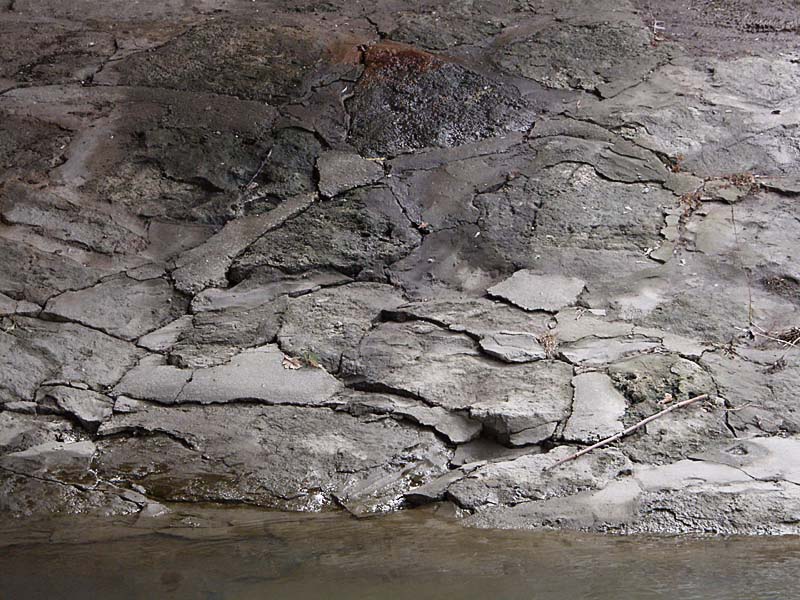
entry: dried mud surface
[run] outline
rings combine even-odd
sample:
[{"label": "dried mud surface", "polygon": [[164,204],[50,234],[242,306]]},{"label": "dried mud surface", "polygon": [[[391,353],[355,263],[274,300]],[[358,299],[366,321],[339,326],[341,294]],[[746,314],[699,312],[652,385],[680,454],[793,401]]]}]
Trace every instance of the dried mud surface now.
[{"label": "dried mud surface", "polygon": [[[295,511],[346,510],[359,517],[433,503],[451,507],[466,526],[517,528],[551,527],[626,533],[800,533],[800,244],[800,7],[797,2],[499,0],[486,2],[191,1],[152,3],[14,0],[0,4],[0,455],[0,515],[5,519],[76,513],[159,518],[176,502],[234,504]],[[552,469],[560,459],[677,401],[703,393],[709,400],[677,411],[613,445]]]}]

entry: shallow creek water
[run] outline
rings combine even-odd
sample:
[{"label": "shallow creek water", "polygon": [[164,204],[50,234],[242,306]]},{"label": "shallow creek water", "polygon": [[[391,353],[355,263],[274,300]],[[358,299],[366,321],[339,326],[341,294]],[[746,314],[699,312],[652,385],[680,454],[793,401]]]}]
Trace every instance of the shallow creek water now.
[{"label": "shallow creek water", "polygon": [[800,597],[800,538],[666,538],[604,536],[569,533],[484,530],[467,529],[423,510],[358,521],[340,514],[304,515],[225,509],[167,517],[167,522],[52,521],[35,524],[17,520],[0,528],[0,599],[115,598],[196,598],[213,600],[263,598],[448,598],[559,599],[771,599]]}]

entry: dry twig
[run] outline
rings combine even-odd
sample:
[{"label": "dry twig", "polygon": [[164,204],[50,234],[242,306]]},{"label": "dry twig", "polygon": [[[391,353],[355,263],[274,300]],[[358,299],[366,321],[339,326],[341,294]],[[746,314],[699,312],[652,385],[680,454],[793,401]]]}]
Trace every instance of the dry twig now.
[{"label": "dry twig", "polygon": [[702,394],[674,404],[657,413],[646,418],[621,432],[600,441],[593,445],[583,449],[545,468],[545,470],[551,470],[565,463],[576,459],[596,449],[609,444],[637,430],[651,422],[675,410],[689,405],[702,400],[708,399],[708,394]]}]

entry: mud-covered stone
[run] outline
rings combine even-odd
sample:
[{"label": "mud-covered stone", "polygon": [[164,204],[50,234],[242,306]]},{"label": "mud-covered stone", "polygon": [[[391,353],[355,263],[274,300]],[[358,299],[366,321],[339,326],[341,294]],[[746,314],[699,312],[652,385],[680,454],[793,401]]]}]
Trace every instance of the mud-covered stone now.
[{"label": "mud-covered stone", "polygon": [[136,361],[141,352],[133,345],[92,329],[71,323],[57,323],[22,317],[15,317],[12,331],[0,332],[0,365],[3,375],[0,379],[0,402],[23,400],[33,400],[37,389],[43,383],[50,380],[82,382],[95,389],[103,389],[114,385]]},{"label": "mud-covered stone", "polygon": [[66,292],[50,300],[44,308],[44,314],[53,318],[74,321],[126,340],[132,340],[157,329],[184,313],[188,304],[185,299],[175,292],[169,282],[161,278],[138,281],[124,276],[103,281],[95,286],[75,292]]},{"label": "mud-covered stone", "polygon": [[432,433],[404,426],[392,419],[364,421],[342,412],[335,412],[325,408],[242,406],[193,406],[181,410],[152,406],[143,411],[113,417],[100,431],[100,435],[136,430],[144,433],[139,437],[114,437],[100,441],[96,464],[100,476],[111,475],[141,485],[149,496],[159,500],[241,502],[275,508],[298,510],[319,510],[331,506],[335,497],[355,508],[362,503],[370,504],[369,513],[394,509],[409,488],[445,471],[450,452]]},{"label": "mud-covered stone", "polygon": [[284,351],[296,356],[304,356],[318,362],[331,372],[352,371],[352,363],[357,360],[358,345],[363,337],[379,319],[382,311],[394,309],[406,301],[391,285],[373,283],[354,283],[348,285],[330,288],[289,300],[278,337],[279,344]]},{"label": "mud-covered stone", "polygon": [[394,155],[430,146],[450,147],[505,132],[526,130],[534,120],[533,111],[515,89],[498,83],[459,64],[409,46],[392,43],[382,43],[369,48],[365,55],[365,70],[347,106],[352,120],[350,140],[362,154],[374,156]]},{"label": "mud-covered stone", "polygon": [[360,375],[364,381],[362,385],[422,398],[427,402],[451,410],[468,411],[471,416],[482,423],[486,432],[503,442],[518,445],[537,443],[550,437],[560,421],[567,417],[571,401],[571,367],[560,362],[548,361],[509,365],[483,358],[473,342],[464,336],[452,333],[426,323],[395,324],[387,323],[371,331],[362,341],[360,347]]},{"label": "mud-covered stone", "polygon": [[527,270],[522,270],[517,272],[508,279],[501,282],[487,290],[490,295],[502,298],[526,310],[536,310],[555,311],[574,304],[585,285],[584,281],[574,278],[538,275]]},{"label": "mud-covered stone", "polygon": [[359,187],[373,183],[382,178],[384,174],[383,168],[376,162],[365,159],[357,154],[338,151],[330,151],[321,155],[317,161],[317,167],[319,174],[319,190],[324,197],[333,197],[354,188]]},{"label": "mud-covered stone", "polygon": [[419,233],[411,227],[388,190],[378,188],[370,190],[357,190],[330,200],[318,202],[301,214],[289,220],[281,227],[262,236],[232,264],[234,278],[242,278],[257,267],[275,267],[290,273],[298,273],[313,269],[331,268],[349,276],[361,276],[370,279],[379,278],[384,267],[400,258],[418,243]]}]

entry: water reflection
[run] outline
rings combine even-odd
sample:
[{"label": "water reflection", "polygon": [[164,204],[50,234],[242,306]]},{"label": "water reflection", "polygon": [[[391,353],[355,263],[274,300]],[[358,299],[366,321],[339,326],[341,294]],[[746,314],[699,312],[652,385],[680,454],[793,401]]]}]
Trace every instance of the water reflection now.
[{"label": "water reflection", "polygon": [[422,510],[377,519],[357,520],[340,515],[293,515],[229,509],[173,516],[169,520],[120,524],[77,520],[34,524],[18,521],[0,530],[0,599],[11,598],[198,598],[210,600],[264,598],[336,598],[425,599],[430,598],[579,599],[752,599],[794,598],[800,595],[796,576],[800,571],[800,538],[731,538],[723,539],[618,537],[540,532],[468,530]]}]

